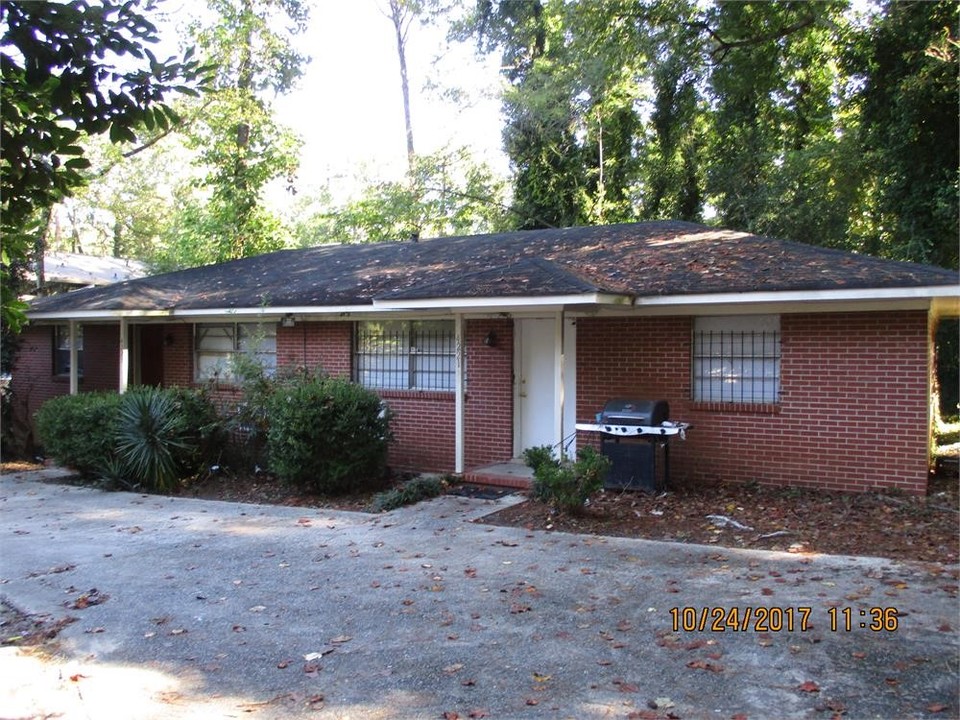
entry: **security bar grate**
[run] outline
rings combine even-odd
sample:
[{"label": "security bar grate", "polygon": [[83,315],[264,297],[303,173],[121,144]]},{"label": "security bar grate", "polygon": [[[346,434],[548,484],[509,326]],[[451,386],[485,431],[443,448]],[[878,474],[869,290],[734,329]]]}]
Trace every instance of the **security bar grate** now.
[{"label": "security bar grate", "polygon": [[367,387],[384,389],[453,390],[455,382],[455,349],[454,326],[452,321],[386,321],[382,322],[361,322],[357,324],[356,335],[355,374],[358,382]]},{"label": "security bar grate", "polygon": [[716,402],[766,404],[780,402],[781,337],[779,331],[699,331],[694,333],[693,379],[694,400],[704,402]]}]

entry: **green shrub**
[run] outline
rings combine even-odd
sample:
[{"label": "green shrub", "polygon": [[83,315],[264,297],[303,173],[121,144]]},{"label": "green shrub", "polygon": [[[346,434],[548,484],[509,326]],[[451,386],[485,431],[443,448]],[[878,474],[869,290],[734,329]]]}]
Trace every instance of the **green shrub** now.
[{"label": "green shrub", "polygon": [[55,397],[43,404],[35,416],[37,431],[47,455],[59,463],[75,469],[85,477],[102,479],[109,487],[135,488],[151,492],[169,492],[179,479],[195,473],[213,456],[223,439],[224,432],[215,410],[204,393],[188,389],[134,388],[122,395],[112,392],[95,392]]},{"label": "green shrub", "polygon": [[279,386],[267,399],[270,421],[267,437],[268,468],[281,479],[313,492],[334,493],[373,487],[384,480],[389,432],[389,418],[378,396],[374,392],[343,379],[324,377],[302,377]]},{"label": "green shrub", "polygon": [[114,454],[114,438],[119,411],[120,395],[112,392],[91,392],[55,397],[44,403],[34,416],[38,437],[46,455],[60,464],[74,469],[86,477],[95,477]]},{"label": "green shrub", "polygon": [[384,512],[408,505],[414,504],[423,500],[439,496],[444,493],[444,483],[441,478],[434,476],[422,476],[413,479],[396,488],[376,494],[368,509],[372,512]]},{"label": "green shrub", "polygon": [[535,471],[543,465],[547,463],[556,463],[552,447],[548,445],[542,445],[528,448],[523,451],[522,455],[526,465]]},{"label": "green shrub", "polygon": [[206,390],[179,387],[163,390],[173,398],[178,414],[182,416],[184,425],[183,431],[186,444],[183,450],[177,454],[179,476],[183,477],[199,473],[206,465],[214,462],[227,441],[227,431],[223,420],[218,413]]},{"label": "green shrub", "polygon": [[190,457],[194,450],[186,431],[186,419],[173,394],[156,388],[138,388],[123,395],[120,402],[116,433],[116,454],[135,485],[151,492],[171,492],[180,477],[181,457]]},{"label": "green shrub", "polygon": [[[576,463],[566,459],[558,461],[550,454],[547,458],[541,452],[533,452],[530,457],[525,453],[525,460],[534,470],[533,494],[535,498],[551,503],[559,510],[572,513],[579,513],[590,496],[602,489],[610,464],[609,459],[599,453],[593,448],[588,446],[580,449]],[[539,451],[537,447],[531,451]]]}]

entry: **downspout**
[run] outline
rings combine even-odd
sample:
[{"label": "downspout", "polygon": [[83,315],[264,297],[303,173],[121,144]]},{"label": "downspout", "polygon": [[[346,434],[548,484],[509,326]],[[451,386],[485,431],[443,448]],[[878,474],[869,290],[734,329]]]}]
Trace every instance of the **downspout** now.
[{"label": "downspout", "polygon": [[124,317],[120,317],[119,331],[120,335],[119,342],[120,351],[119,364],[118,392],[122,394],[126,392],[128,384],[129,370],[129,355],[128,320]]},{"label": "downspout", "polygon": [[69,391],[70,395],[76,395],[79,391],[79,376],[78,361],[79,355],[77,345],[77,320],[70,320],[68,323],[70,348],[69,353]]},{"label": "downspout", "polygon": [[464,328],[463,314],[457,313],[454,320],[455,326],[455,473],[460,474],[464,473],[464,440],[465,436],[464,425],[465,410],[464,363],[463,326]]}]

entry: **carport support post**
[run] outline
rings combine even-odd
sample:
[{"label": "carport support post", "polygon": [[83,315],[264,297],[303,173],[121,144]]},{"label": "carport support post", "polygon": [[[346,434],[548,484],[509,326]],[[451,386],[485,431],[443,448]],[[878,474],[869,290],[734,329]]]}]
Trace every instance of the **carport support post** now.
[{"label": "carport support post", "polygon": [[119,329],[120,336],[119,341],[120,352],[119,367],[118,392],[122,394],[126,392],[128,384],[129,368],[129,348],[128,323],[126,317],[121,317]]},{"label": "carport support post", "polygon": [[78,361],[79,354],[77,346],[78,342],[77,333],[77,322],[71,319],[68,324],[69,340],[69,394],[76,395],[79,391],[79,385],[78,380],[79,376]]},{"label": "carport support post", "polygon": [[463,336],[464,323],[462,314],[458,313],[454,317],[455,337],[455,473],[460,474],[464,472],[464,403],[465,399],[464,392],[464,357]]},{"label": "carport support post", "polygon": [[554,390],[555,405],[554,420],[554,443],[559,450],[559,454],[562,459],[564,452],[563,433],[564,427],[565,385],[564,371],[565,357],[564,353],[565,343],[564,333],[565,329],[565,315],[562,309],[555,315],[555,335]]}]

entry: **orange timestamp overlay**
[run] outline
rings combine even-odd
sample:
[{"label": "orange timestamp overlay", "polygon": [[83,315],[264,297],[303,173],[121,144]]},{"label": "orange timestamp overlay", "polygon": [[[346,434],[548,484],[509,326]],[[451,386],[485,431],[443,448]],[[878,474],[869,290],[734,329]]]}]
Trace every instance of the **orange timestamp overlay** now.
[{"label": "orange timestamp overlay", "polygon": [[[693,607],[670,607],[673,632],[805,632],[814,628],[812,607],[806,606],[783,607],[773,606]],[[850,632],[857,629],[878,632],[895,632],[898,628],[898,610],[892,607],[853,608],[849,607],[830,607],[825,610],[830,632]]]}]

